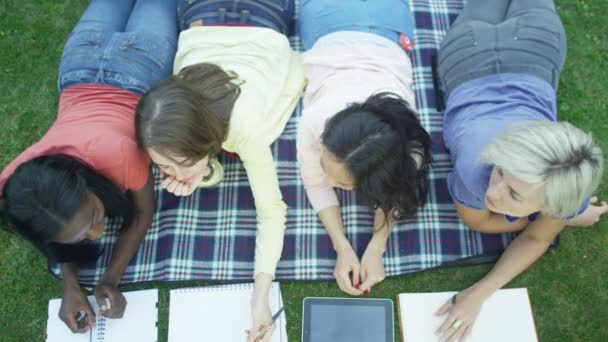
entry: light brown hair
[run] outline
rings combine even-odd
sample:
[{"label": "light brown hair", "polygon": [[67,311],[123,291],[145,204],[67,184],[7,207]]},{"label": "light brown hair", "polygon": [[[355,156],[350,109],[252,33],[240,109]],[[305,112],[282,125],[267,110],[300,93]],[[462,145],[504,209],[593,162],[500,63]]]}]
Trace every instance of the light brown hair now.
[{"label": "light brown hair", "polygon": [[136,136],[140,148],[145,149],[151,148],[169,158],[180,157],[193,164],[207,156],[217,154],[221,149],[221,144],[227,139],[230,117],[235,103],[240,93],[238,77],[235,73],[225,71],[215,64],[200,63],[183,68],[178,74],[160,82],[145,94],[140,100],[136,109]]}]

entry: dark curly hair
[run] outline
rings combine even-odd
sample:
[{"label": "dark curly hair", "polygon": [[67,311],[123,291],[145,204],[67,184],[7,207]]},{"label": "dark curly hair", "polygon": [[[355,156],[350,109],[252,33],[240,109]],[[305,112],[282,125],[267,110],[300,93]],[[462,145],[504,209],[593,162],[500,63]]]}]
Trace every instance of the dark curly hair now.
[{"label": "dark curly hair", "polygon": [[332,117],[326,124],[322,137],[322,144],[344,164],[355,180],[354,189],[358,197],[364,204],[381,209],[388,218],[390,211],[395,219],[414,216],[419,207],[426,203],[428,188],[428,176],[431,160],[431,137],[421,125],[413,108],[403,99],[395,94],[383,92],[372,95],[365,102],[352,104]]},{"label": "dark curly hair", "polygon": [[122,190],[108,179],[91,168],[83,162],[67,155],[58,154],[38,157],[21,164],[8,179],[2,191],[2,213],[8,224],[9,231],[29,241],[48,258],[61,262],[90,262],[95,260],[99,254],[95,244],[84,242],[72,244],[62,244],[53,241],[86,201],[89,192],[94,193],[104,205],[106,215],[110,217],[121,217],[125,228],[134,218],[134,205]]}]

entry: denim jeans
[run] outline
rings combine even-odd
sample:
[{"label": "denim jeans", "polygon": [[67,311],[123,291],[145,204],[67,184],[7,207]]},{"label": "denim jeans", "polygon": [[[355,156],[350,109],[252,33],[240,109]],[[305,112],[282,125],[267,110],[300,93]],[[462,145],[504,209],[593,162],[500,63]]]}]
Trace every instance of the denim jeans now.
[{"label": "denim jeans", "polygon": [[190,24],[196,21],[200,21],[202,25],[246,25],[264,27],[270,28],[286,35],[290,35],[293,30],[293,23],[295,15],[295,9],[294,0],[178,0],[178,21],[180,30],[185,30],[190,27]]},{"label": "denim jeans", "polygon": [[438,54],[438,71],[446,99],[452,91],[464,82],[497,73],[526,73],[543,79],[557,89],[560,74],[565,62],[567,49],[566,34],[554,4],[554,0],[469,0],[464,8],[442,41]]},{"label": "denim jeans", "polygon": [[332,1],[322,0],[300,0],[300,4],[298,20],[299,30],[303,45],[306,50],[310,49],[318,39],[325,35],[339,31],[359,31],[375,33],[399,44],[401,32],[412,40],[414,32],[414,19],[407,0],[336,0]]},{"label": "denim jeans", "polygon": [[64,48],[59,69],[58,87],[60,92],[68,87],[80,84],[105,84],[115,86],[141,95],[158,82],[171,74],[177,42],[177,9],[176,0],[92,0],[90,4],[69,36]]}]

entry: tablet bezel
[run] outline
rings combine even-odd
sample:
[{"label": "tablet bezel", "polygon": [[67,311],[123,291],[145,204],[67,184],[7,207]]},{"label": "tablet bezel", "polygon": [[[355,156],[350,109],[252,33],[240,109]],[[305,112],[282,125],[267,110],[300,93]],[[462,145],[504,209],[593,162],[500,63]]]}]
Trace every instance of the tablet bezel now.
[{"label": "tablet bezel", "polygon": [[[305,297],[303,301],[302,318],[302,337],[301,342],[311,342],[310,339],[311,322],[310,315],[312,305],[317,304],[336,305],[359,306],[380,306],[384,308],[387,319],[385,323],[386,324],[387,338],[386,342],[394,342],[394,304],[391,299],[379,298],[353,298],[331,297]],[[381,342],[385,341],[377,341]]]}]

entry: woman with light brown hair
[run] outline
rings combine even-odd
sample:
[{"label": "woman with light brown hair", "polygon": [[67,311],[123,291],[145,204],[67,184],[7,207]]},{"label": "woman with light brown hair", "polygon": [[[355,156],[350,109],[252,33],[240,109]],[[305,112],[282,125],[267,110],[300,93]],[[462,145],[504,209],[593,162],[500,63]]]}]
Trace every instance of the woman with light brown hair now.
[{"label": "woman with light brown hair", "polygon": [[[136,132],[139,146],[147,152],[163,174],[162,188],[178,196],[188,196],[202,184],[208,185],[218,178],[222,166],[213,158],[222,150],[237,154],[244,164],[255,202],[258,223],[254,273],[254,292],[251,303],[253,325],[248,334],[248,341],[267,341],[271,335],[269,322],[271,318],[268,296],[277,263],[281,256],[287,208],[282,198],[270,145],[280,136],[300,97],[305,81],[299,57],[291,48],[284,30],[293,14],[290,8],[277,9],[260,2],[253,9],[235,1],[233,12],[225,13],[215,2],[201,1],[190,3],[182,1],[179,8],[179,25],[185,30],[181,32],[174,67],[174,75],[156,86],[141,99],[136,111]],[[284,18],[274,23],[267,23],[262,18]]]}]

